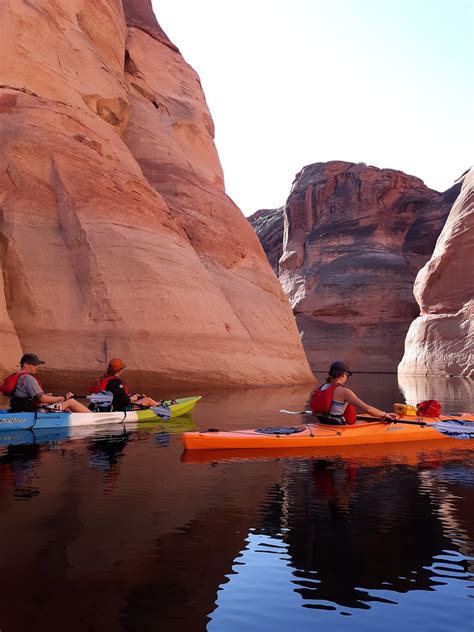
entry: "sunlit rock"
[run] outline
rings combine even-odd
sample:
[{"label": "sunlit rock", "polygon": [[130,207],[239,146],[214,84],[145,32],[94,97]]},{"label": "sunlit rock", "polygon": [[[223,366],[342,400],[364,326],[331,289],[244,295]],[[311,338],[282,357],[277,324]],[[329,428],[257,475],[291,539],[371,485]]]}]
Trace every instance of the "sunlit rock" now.
[{"label": "sunlit rock", "polygon": [[474,250],[474,169],[471,169],[464,179],[461,191],[450,213],[447,221],[440,235],[431,258],[418,274],[415,283],[414,293],[420,307],[421,315],[412,323],[406,338],[405,353],[399,367],[399,374],[444,375],[474,376],[474,277],[472,261],[472,254]]},{"label": "sunlit rock", "polygon": [[130,370],[153,372],[162,380],[202,384],[285,384],[312,380],[291,310],[250,225],[224,192],[223,174],[214,144],[212,122],[198,77],[156,23],[149,0],[138,2],[71,0],[65,3],[4,2],[0,6],[2,33],[0,40],[0,173],[2,213],[0,227],[0,263],[2,271],[0,310],[1,367],[14,368],[21,349],[43,355],[48,367],[65,371],[102,370],[107,357],[123,356]]},{"label": "sunlit rock", "polygon": [[[339,161],[308,165],[296,177],[284,210],[283,253],[279,262],[279,279],[291,302],[309,361],[314,370],[324,370],[336,358],[344,358],[356,371],[379,372],[394,372],[402,356],[404,339],[409,326],[419,312],[413,293],[413,282],[418,271],[431,255],[437,238],[459,189],[459,184],[441,194],[426,187],[421,180],[398,171]],[[271,243],[252,217],[268,256],[275,256],[275,235],[271,232]]]}]

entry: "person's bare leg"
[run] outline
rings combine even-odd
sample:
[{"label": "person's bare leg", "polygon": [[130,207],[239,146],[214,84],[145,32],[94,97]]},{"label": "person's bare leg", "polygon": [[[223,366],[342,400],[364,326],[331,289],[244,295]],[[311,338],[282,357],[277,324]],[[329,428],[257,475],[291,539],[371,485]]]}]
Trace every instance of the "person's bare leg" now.
[{"label": "person's bare leg", "polygon": [[72,398],[66,400],[60,404],[62,411],[81,413],[90,413],[91,411],[85,406],[76,400]]},{"label": "person's bare leg", "polygon": [[150,407],[159,405],[159,402],[158,402],[153,399],[149,397],[144,397],[140,399],[135,402],[141,406]]}]

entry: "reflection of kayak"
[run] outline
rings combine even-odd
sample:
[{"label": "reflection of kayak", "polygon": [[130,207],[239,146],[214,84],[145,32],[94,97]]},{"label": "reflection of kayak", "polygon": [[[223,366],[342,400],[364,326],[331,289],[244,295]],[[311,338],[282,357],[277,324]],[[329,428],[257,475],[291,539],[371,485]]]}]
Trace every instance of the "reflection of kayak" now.
[{"label": "reflection of kayak", "polygon": [[470,453],[470,442],[461,442],[454,439],[441,442],[434,440],[423,442],[406,442],[348,446],[344,445],[334,446],[317,446],[298,448],[236,449],[218,449],[184,450],[181,456],[181,463],[209,463],[227,461],[233,461],[299,459],[304,460],[318,458],[333,460],[343,459],[347,463],[354,465],[375,466],[391,464],[403,464],[413,466],[437,467],[447,459],[458,459],[463,462]]},{"label": "reflection of kayak", "polygon": [[342,426],[325,425],[317,423],[297,426],[230,431],[215,431],[183,433],[183,442],[185,449],[255,449],[300,448],[327,446],[362,445],[382,443],[395,443],[409,441],[425,441],[435,439],[448,440],[447,436],[438,431],[436,424],[454,422],[464,422],[470,428],[474,427],[468,422],[474,422],[474,416],[466,412],[450,416],[441,416],[434,421],[430,418],[398,417],[396,421],[389,423],[377,421],[357,421],[354,425]]},{"label": "reflection of kayak", "polygon": [[[14,413],[4,410],[0,410],[0,431],[33,430],[88,426],[99,426],[105,424],[115,424],[119,423],[132,424],[145,421],[164,422],[161,418],[153,413],[151,409],[122,412],[88,413],[71,413],[54,411],[41,413]],[[169,405],[172,419],[191,413],[201,396],[176,399],[176,404]]]}]

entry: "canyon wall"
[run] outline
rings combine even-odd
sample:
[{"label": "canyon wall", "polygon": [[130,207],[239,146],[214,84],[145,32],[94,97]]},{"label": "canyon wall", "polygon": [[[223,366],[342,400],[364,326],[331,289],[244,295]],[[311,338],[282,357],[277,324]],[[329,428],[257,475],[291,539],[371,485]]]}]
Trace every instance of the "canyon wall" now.
[{"label": "canyon wall", "polygon": [[263,209],[258,211],[248,218],[256,232],[263,246],[270,264],[276,275],[279,276],[279,269],[280,271],[279,261],[283,253],[284,208],[284,206],[276,209]]},{"label": "canyon wall", "polygon": [[153,15],[150,1],[86,0],[27,2],[8,0],[0,4],[2,35],[0,42],[0,261],[2,271],[0,287],[0,368],[13,369],[22,351],[34,352],[46,359],[48,368],[62,371],[101,370],[110,356],[123,356],[130,370],[154,372],[160,380],[204,384],[280,384],[313,380],[289,304],[250,225],[225,193],[222,170],[214,144],[214,128],[198,77],[164,33]]},{"label": "canyon wall", "polygon": [[432,257],[419,272],[415,280],[414,292],[421,314],[410,326],[405,343],[405,353],[399,367],[399,373],[403,375],[456,376],[474,377],[474,275],[471,255],[474,251],[474,169],[471,169],[464,179],[460,194],[452,208],[447,221],[438,239]]},{"label": "canyon wall", "polygon": [[[418,271],[429,258],[451,207],[460,189],[460,184],[441,194],[426,187],[421,180],[398,171],[339,161],[308,165],[296,176],[284,210],[283,253],[279,262],[279,279],[293,307],[308,359],[313,370],[324,371],[335,358],[345,359],[353,370],[372,372],[394,372],[403,354],[404,339],[409,326],[419,312],[413,293],[413,283]],[[257,213],[249,219],[256,229],[269,256],[274,256],[276,237],[268,226],[278,227],[279,209],[265,212],[267,234],[272,234],[270,243],[260,228]]]}]

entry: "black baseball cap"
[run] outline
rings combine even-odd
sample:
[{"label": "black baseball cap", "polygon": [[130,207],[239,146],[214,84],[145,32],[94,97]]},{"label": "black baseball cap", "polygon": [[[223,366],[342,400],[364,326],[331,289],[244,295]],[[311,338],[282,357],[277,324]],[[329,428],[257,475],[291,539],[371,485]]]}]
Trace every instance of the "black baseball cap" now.
[{"label": "black baseball cap", "polygon": [[338,360],[331,364],[329,371],[335,370],[339,370],[343,372],[348,374],[349,376],[353,375],[349,368],[348,364],[342,361]]},{"label": "black baseball cap", "polygon": [[21,366],[22,365],[26,363],[37,366],[43,364],[45,364],[45,361],[41,360],[36,354],[30,353],[25,353],[22,357],[20,361]]}]

